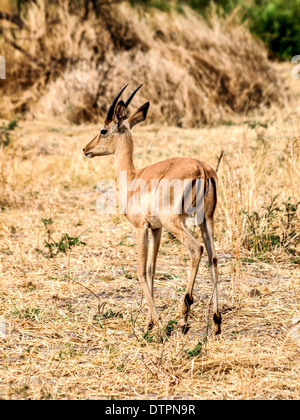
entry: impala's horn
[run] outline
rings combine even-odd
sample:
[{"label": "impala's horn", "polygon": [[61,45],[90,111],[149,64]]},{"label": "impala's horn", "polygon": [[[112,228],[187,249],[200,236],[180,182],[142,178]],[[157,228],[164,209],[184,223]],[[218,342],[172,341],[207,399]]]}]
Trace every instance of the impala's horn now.
[{"label": "impala's horn", "polygon": [[116,96],[113,101],[107,113],[106,120],[107,121],[109,122],[112,121],[115,108],[119,98],[124,90],[125,90],[128,85],[128,83]]},{"label": "impala's horn", "polygon": [[125,107],[126,109],[129,105],[131,101],[137,92],[143,85],[142,83],[137,89],[133,91],[133,92],[126,101],[125,103]]}]

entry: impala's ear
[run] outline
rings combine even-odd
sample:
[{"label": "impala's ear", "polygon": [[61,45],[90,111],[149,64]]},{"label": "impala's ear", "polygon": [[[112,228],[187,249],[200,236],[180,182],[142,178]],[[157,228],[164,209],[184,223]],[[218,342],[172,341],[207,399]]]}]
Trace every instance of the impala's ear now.
[{"label": "impala's ear", "polygon": [[131,128],[137,124],[145,120],[145,119],[147,115],[148,109],[150,105],[150,102],[147,102],[136,111],[133,115],[129,117],[127,121],[129,122]]},{"label": "impala's ear", "polygon": [[126,112],[126,108],[125,104],[122,99],[117,105],[114,114],[114,118],[115,122],[118,124],[119,128],[123,122],[126,118],[127,117]]}]

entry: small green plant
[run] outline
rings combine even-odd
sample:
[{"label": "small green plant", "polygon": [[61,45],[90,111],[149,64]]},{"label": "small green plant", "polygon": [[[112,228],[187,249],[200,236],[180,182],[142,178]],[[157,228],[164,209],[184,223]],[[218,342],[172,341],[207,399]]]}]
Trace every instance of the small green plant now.
[{"label": "small green plant", "polygon": [[104,319],[115,318],[119,318],[123,319],[123,314],[120,312],[115,312],[111,309],[108,310],[108,311],[101,315],[101,318]]},{"label": "small green plant", "polygon": [[40,313],[40,308],[36,307],[38,308],[25,308],[24,314],[24,318],[27,319],[34,320],[38,320],[38,317]]},{"label": "small green plant", "polygon": [[42,393],[41,399],[44,400],[48,400],[52,399],[52,394],[48,392],[44,391]]},{"label": "small green plant", "polygon": [[68,358],[72,358],[77,356],[78,355],[79,355],[78,351],[77,351],[73,345],[74,344],[69,343],[65,343],[65,345],[63,349],[61,350],[60,351],[58,355],[60,359]]},{"label": "small green plant", "polygon": [[0,146],[7,147],[10,143],[11,139],[10,134],[17,126],[17,120],[12,120],[6,125],[5,126],[4,122],[0,128]]},{"label": "small green plant", "polygon": [[268,122],[264,123],[262,123],[258,121],[245,121],[244,124],[247,124],[251,129],[255,129],[258,125],[258,127],[268,128]]},{"label": "small green plant", "polygon": [[130,279],[132,279],[132,275],[126,271],[122,263],[122,270],[125,277],[125,278]]},{"label": "small green plant", "polygon": [[101,319],[101,315],[95,314],[93,317],[93,321],[98,324],[102,329],[103,327],[103,326],[101,322],[102,318]]},{"label": "small green plant", "polygon": [[174,330],[176,325],[177,325],[177,320],[170,320],[166,326],[165,328],[165,332],[167,336],[170,336],[173,331]]},{"label": "small green plant", "polygon": [[103,326],[102,321],[113,318],[118,318],[123,319],[123,314],[120,312],[115,312],[111,309],[100,315],[99,314],[95,314],[93,317],[93,321],[99,325],[101,329]]},{"label": "small green plant", "polygon": [[52,241],[51,242],[45,241],[45,247],[49,249],[50,256],[52,257],[57,255],[60,253],[64,253],[66,254],[68,250],[75,246],[86,245],[86,243],[79,240],[80,237],[72,237],[67,233],[66,233],[62,235],[61,239],[57,242],[52,239]]},{"label": "small green plant", "polygon": [[271,199],[270,205],[263,206],[257,211],[250,212],[246,211],[241,211],[246,217],[246,236],[244,243],[249,250],[252,249],[256,257],[267,252],[270,252],[279,247],[291,255],[296,256],[296,247],[300,242],[299,233],[299,225],[300,221],[297,212],[300,202],[293,204],[290,196],[286,202],[278,203],[278,194]]},{"label": "small green plant", "polygon": [[46,218],[42,219],[42,221],[43,223],[46,230],[48,227],[48,225],[52,225],[53,223],[53,221],[50,217],[49,219]]},{"label": "small green plant", "polygon": [[23,286],[26,292],[31,292],[35,290],[36,289],[36,285],[34,284],[30,281],[28,282],[26,282]]},{"label": "small green plant", "polygon": [[86,243],[80,240],[80,236],[72,237],[68,233],[64,233],[59,241],[54,240],[52,236],[53,232],[51,228],[54,222],[51,218],[42,219],[47,235],[47,240],[45,240],[44,245],[49,251],[48,255],[42,251],[38,249],[37,250],[45,256],[52,258],[56,257],[60,252],[65,254],[71,249],[75,246],[86,245]]},{"label": "small green plant", "polygon": [[149,343],[151,343],[153,341],[153,337],[150,333],[149,331],[148,331],[141,336]]},{"label": "small green plant", "polygon": [[201,354],[203,346],[206,342],[206,338],[205,337],[202,341],[200,340],[192,350],[187,350],[186,348],[185,352],[188,358],[194,358]]},{"label": "small green plant", "polygon": [[177,320],[170,320],[164,329],[157,331],[157,335],[156,333],[154,337],[148,330],[146,333],[142,334],[143,339],[147,341],[148,343],[152,343],[155,337],[159,343],[163,343],[168,340],[171,335],[177,324]]},{"label": "small green plant", "polygon": [[14,393],[15,393],[21,397],[22,398],[26,398],[29,390],[29,386],[26,384],[24,384],[24,385],[18,388],[13,388]]},{"label": "small green plant", "polygon": [[39,307],[35,308],[31,308],[27,307],[23,308],[20,310],[14,305],[15,310],[12,313],[12,315],[22,319],[30,320],[34,321],[38,321],[38,317],[40,313],[40,309]]}]

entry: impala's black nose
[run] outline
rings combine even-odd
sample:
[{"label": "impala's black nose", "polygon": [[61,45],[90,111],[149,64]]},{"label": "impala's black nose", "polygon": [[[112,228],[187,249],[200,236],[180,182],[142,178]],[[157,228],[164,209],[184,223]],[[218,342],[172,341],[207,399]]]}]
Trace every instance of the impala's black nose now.
[{"label": "impala's black nose", "polygon": [[85,152],[85,148],[84,147],[83,152]]}]

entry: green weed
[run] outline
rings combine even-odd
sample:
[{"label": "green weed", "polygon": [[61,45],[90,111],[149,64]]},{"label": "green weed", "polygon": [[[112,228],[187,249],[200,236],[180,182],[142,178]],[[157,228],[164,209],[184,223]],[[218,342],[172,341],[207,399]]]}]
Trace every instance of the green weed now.
[{"label": "green weed", "polygon": [[270,205],[263,206],[257,211],[250,212],[246,211],[241,211],[246,217],[246,236],[244,244],[248,249],[252,249],[256,257],[267,252],[271,252],[275,249],[280,247],[286,252],[294,256],[298,255],[296,249],[300,242],[299,233],[299,218],[297,214],[297,210],[300,202],[293,204],[290,196],[287,201],[280,204],[277,202],[278,194],[271,199]]},{"label": "green weed", "polygon": [[188,358],[194,358],[201,354],[203,346],[206,342],[206,338],[205,337],[202,341],[200,340],[192,350],[184,350]]},{"label": "green weed", "polygon": [[153,337],[150,333],[149,331],[148,331],[141,336],[149,343],[151,343],[153,341]]},{"label": "green weed", "polygon": [[35,308],[31,308],[27,307],[20,309],[19,309],[14,305],[15,310],[12,313],[13,316],[23,319],[35,321],[38,321],[38,317],[40,313],[40,309],[39,307]]},{"label": "green weed", "polygon": [[42,219],[47,235],[47,240],[44,241],[44,245],[48,250],[50,254],[45,254],[42,250],[36,249],[45,256],[52,258],[56,257],[60,253],[68,254],[66,253],[75,246],[86,245],[86,243],[80,240],[80,236],[71,237],[68,233],[64,233],[61,237],[59,241],[56,241],[52,236],[53,232],[51,228],[54,222],[51,218]]},{"label": "green weed", "polygon": [[6,125],[5,126],[4,122],[0,128],[0,146],[6,147],[10,144],[11,140],[10,134],[17,126],[17,120],[12,120]]},{"label": "green weed", "polygon": [[103,319],[118,318],[124,319],[123,318],[123,314],[120,312],[115,312],[111,309],[108,310],[108,311],[101,315],[102,320]]},{"label": "green weed", "polygon": [[170,320],[166,326],[165,328],[165,332],[167,336],[170,336],[173,331],[174,330],[176,325],[177,325],[177,320]]}]

